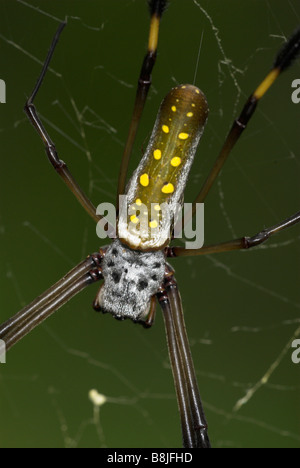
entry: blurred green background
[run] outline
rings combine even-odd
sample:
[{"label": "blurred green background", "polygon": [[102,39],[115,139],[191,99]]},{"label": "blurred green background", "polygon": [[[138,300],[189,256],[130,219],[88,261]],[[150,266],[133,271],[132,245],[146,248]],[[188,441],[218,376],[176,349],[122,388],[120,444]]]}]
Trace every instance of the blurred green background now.
[{"label": "blurred green background", "polygon": [[[93,223],[56,175],[46,159],[42,144],[23,112],[23,105],[40,72],[39,60],[43,62],[58,22],[68,15],[68,25],[62,36],[51,66],[61,77],[49,72],[37,100],[37,106],[62,158],[96,205],[103,201],[114,202],[119,164],[131,113],[137,79],[147,40],[148,22],[146,2],[142,0],[26,0],[0,0],[0,77],[7,83],[7,103],[0,106],[1,169],[0,174],[0,317],[1,323],[51,285],[88,254],[97,250],[100,244]],[[158,310],[155,326],[150,330],[95,313],[91,306],[98,285],[83,292],[9,352],[6,365],[0,366],[0,447],[181,447],[179,421],[161,314]],[[300,229],[296,227],[275,238],[264,248],[209,257],[173,260],[184,303],[187,327],[213,445],[217,447],[296,447],[300,445],[300,367],[292,363],[289,343],[299,327]],[[299,1],[235,0],[172,0],[162,22],[157,65],[153,74],[153,85],[134,150],[131,169],[135,167],[147,142],[160,101],[173,85],[193,81],[206,93],[210,106],[210,118],[195,161],[185,201],[191,201],[212,164],[232,122],[247,97],[265,75],[283,41],[300,22]],[[205,208],[205,235],[207,244],[253,234],[299,210],[300,192],[299,107],[291,102],[291,82],[300,76],[300,67],[298,62],[276,84],[266,97],[207,200]],[[93,388],[106,395],[110,401],[101,408],[98,420],[87,394]],[[233,406],[270,370],[270,376],[238,412],[233,412]],[[199,65],[197,59],[201,41]]]}]

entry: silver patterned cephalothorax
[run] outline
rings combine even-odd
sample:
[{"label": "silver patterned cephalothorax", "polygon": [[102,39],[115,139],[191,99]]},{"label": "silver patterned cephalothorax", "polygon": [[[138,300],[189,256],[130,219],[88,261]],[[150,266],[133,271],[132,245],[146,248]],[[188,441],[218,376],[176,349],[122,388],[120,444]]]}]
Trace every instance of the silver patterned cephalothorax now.
[{"label": "silver patterned cephalothorax", "polygon": [[103,249],[104,255],[102,266],[104,281],[94,303],[96,309],[111,313],[118,319],[130,318],[134,321],[147,322],[154,302],[154,296],[162,285],[167,267],[164,250],[171,240],[176,207],[183,202],[183,195],[194,156],[208,116],[208,106],[205,96],[197,87],[190,85],[181,85],[172,89],[162,102],[147,149],[127,186],[125,200],[121,206],[117,229],[118,237],[107,249]]}]

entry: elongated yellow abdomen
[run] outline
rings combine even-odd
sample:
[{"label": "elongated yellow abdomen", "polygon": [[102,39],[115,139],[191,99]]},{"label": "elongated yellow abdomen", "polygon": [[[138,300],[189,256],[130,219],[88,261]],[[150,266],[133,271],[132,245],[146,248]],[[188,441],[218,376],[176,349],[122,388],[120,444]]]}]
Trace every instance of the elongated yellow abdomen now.
[{"label": "elongated yellow abdomen", "polygon": [[176,204],[181,203],[188,176],[194,156],[208,116],[208,106],[204,94],[195,86],[186,84],[173,88],[163,101],[160,107],[154,128],[146,151],[138,167],[134,173],[127,187],[126,200],[120,204],[121,208],[118,229],[120,239],[132,248],[144,250],[162,248],[169,243],[173,223]]}]

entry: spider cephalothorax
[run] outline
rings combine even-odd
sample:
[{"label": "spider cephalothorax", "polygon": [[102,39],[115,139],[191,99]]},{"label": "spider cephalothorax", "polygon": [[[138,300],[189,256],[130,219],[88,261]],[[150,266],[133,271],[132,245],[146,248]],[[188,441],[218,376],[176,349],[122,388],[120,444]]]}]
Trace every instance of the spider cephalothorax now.
[{"label": "spider cephalothorax", "polygon": [[149,314],[151,306],[151,299],[158,291],[164,279],[166,263],[163,251],[151,252],[144,252],[131,249],[117,239],[107,248],[102,264],[102,271],[104,283],[98,294],[94,306],[105,312],[110,312],[117,318],[122,319],[129,318],[135,321],[146,321]]}]

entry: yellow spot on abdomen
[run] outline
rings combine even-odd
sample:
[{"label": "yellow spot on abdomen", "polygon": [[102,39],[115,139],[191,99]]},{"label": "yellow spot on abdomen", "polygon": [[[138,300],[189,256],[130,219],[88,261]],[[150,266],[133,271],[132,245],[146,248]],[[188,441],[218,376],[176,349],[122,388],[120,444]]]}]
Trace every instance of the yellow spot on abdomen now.
[{"label": "yellow spot on abdomen", "polygon": [[157,160],[161,159],[162,154],[161,151],[162,150],[157,149],[155,150],[154,150],[153,154],[155,159]]},{"label": "yellow spot on abdomen", "polygon": [[174,187],[172,183],[166,183],[162,188],[162,192],[166,194],[169,194],[174,192]]},{"label": "yellow spot on abdomen", "polygon": [[158,225],[157,221],[155,220],[149,222],[149,227],[152,228],[156,228]]},{"label": "yellow spot on abdomen", "polygon": [[130,218],[131,222],[135,224],[137,224],[139,220],[137,216],[136,215],[132,215]]},{"label": "yellow spot on abdomen", "polygon": [[140,182],[142,186],[147,187],[149,184],[149,178],[148,174],[144,173],[146,174],[141,175],[140,178]]},{"label": "yellow spot on abdomen", "polygon": [[168,132],[169,134],[169,127],[166,125],[162,125],[162,128],[163,132],[167,134]]},{"label": "yellow spot on abdomen", "polygon": [[182,140],[186,140],[189,136],[189,134],[184,132],[180,133],[180,135],[179,133],[178,138]]},{"label": "yellow spot on abdomen", "polygon": [[194,115],[193,112],[189,112],[185,115],[187,115],[187,117],[192,117]]},{"label": "yellow spot on abdomen", "polygon": [[142,203],[141,199],[137,198],[139,199],[136,199],[136,203],[135,201],[136,205],[140,206]]},{"label": "yellow spot on abdomen", "polygon": [[179,166],[181,162],[181,158],[179,157],[173,157],[171,161],[171,165],[174,167],[178,167]]},{"label": "yellow spot on abdomen", "polygon": [[176,112],[177,109],[176,106],[173,105],[171,108],[172,111],[175,112]]}]

